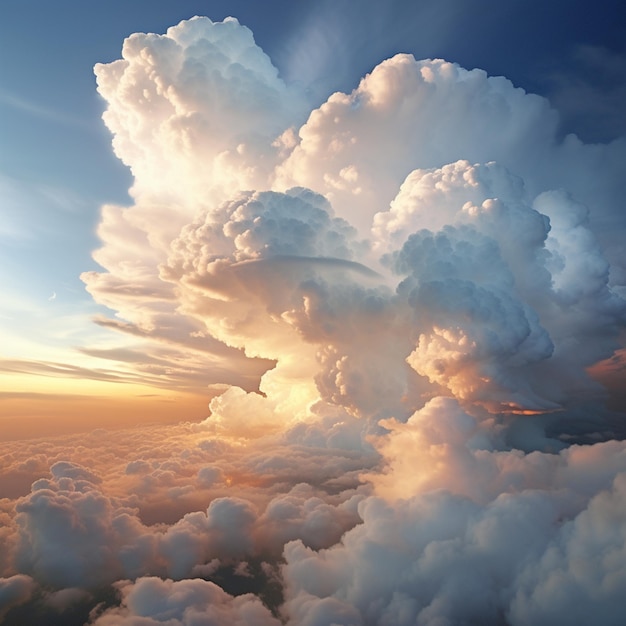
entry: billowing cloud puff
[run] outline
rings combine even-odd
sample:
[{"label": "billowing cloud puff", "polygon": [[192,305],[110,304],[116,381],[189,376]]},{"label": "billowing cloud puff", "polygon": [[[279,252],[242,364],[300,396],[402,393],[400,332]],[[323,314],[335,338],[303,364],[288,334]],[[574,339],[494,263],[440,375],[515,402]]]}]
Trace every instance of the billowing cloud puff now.
[{"label": "billowing cloud puff", "polygon": [[[136,334],[174,344],[181,362],[185,352],[217,373],[218,380],[251,390],[253,373],[270,366],[258,387],[266,397],[231,390],[211,405],[215,423],[245,431],[239,415],[254,414],[258,432],[311,416],[311,407],[320,399],[362,416],[409,415],[441,391],[494,411],[546,411],[562,407],[574,391],[597,394],[584,369],[613,352],[625,305],[609,288],[609,266],[590,228],[582,201],[595,203],[603,213],[619,186],[613,172],[601,165],[620,146],[601,149],[556,140],[557,119],[546,100],[514,88],[509,81],[439,60],[419,61],[401,54],[377,66],[351,94],[334,94],[296,131],[303,100],[285,85],[246,29],[233,19],[220,24],[198,18],[169,29],[166,35],[133,35],[125,44],[122,60],[97,68],[99,88],[109,105],[105,116],[119,154],[133,169],[135,205],[127,209],[107,208],[101,228],[104,245],[95,256],[108,272],[85,274],[88,290],[127,320]],[[582,170],[604,180],[605,197],[580,188]],[[586,272],[585,288],[574,286],[579,267]],[[570,185],[577,198],[551,189]],[[248,157],[264,171],[246,166]],[[227,372],[229,359],[239,371]],[[204,341],[207,355],[197,355]]]},{"label": "billowing cloud puff", "polygon": [[256,596],[251,594],[233,597],[213,583],[199,579],[174,582],[155,578],[141,578],[133,583],[129,581],[120,582],[116,586],[122,597],[122,607],[108,610],[89,623],[95,626],[131,625],[136,624],[154,625],[166,623],[172,626],[279,626],[281,622],[275,618]]},{"label": "billowing cloud puff", "polygon": [[473,622],[487,624],[565,624],[594,618],[605,624],[619,624],[624,603],[620,590],[626,576],[623,555],[626,545],[623,527],[626,512],[623,495],[626,461],[624,442],[608,442],[591,448],[574,446],[557,455],[493,450],[487,433],[452,400],[437,399],[404,423],[385,422],[392,434],[379,440],[388,467],[381,473],[369,475],[382,497],[370,497],[358,505],[364,523],[347,532],[339,543],[330,549],[315,551],[296,541],[285,545],[286,564],[283,570],[286,588],[285,614],[291,623],[327,624],[316,615],[337,615],[336,624],[448,624]]},{"label": "billowing cloud puff", "polygon": [[33,580],[25,575],[20,574],[5,578],[0,578],[0,620],[4,617],[12,607],[21,605],[29,600],[36,586]]},{"label": "billowing cloud puff", "polygon": [[[624,303],[609,287],[608,264],[587,225],[587,209],[562,192],[543,192],[530,207],[522,181],[497,164],[474,165],[462,160],[438,169],[412,171],[388,210],[375,214],[373,230],[392,270],[405,278],[398,287],[414,309],[419,340],[408,361],[419,372],[451,390],[456,397],[486,403],[508,403],[512,409],[543,410],[565,404],[573,392],[594,387],[583,369],[612,352],[625,313]],[[580,339],[589,332],[596,338],[584,346]],[[597,319],[603,319],[602,330],[596,333]]]},{"label": "billowing cloud puff", "polygon": [[[161,273],[165,279],[192,289],[215,300],[208,309],[219,308],[214,315],[218,319],[244,317],[235,307],[244,307],[247,299],[253,301],[247,309],[259,304],[268,313],[279,315],[293,306],[294,291],[314,272],[316,264],[342,267],[341,261],[350,261],[354,254],[353,230],[345,221],[332,217],[332,209],[324,198],[305,189],[293,189],[284,194],[273,192],[246,194],[240,199],[225,204],[203,216],[201,220],[182,229],[180,236],[172,242],[172,252]],[[222,310],[234,299],[238,300],[230,315]],[[233,343],[244,343],[225,332],[225,338]],[[244,331],[246,339],[254,333]]]},{"label": "billowing cloud puff", "polygon": [[165,260],[168,246],[201,207],[212,206],[240,189],[266,187],[279,148],[271,146],[278,134],[302,117],[301,96],[283,84],[267,56],[256,45],[250,31],[231,18],[220,24],[205,18],[196,18],[169,29],[166,35],[134,34],[125,41],[122,60],[95,67],[99,91],[109,104],[103,118],[114,136],[115,153],[131,168],[135,181],[131,192],[137,203],[129,209],[106,205],[98,233],[105,245],[93,255],[107,271],[83,274],[88,289],[129,323],[123,329],[146,342],[155,339],[174,348],[168,373],[161,372],[159,377],[165,385],[173,374],[186,372],[182,361],[196,361],[200,367],[222,371],[215,382],[235,383],[252,389],[265,364],[255,364],[211,338],[194,341],[202,332],[202,325],[177,313],[172,285],[159,279],[158,264]]},{"label": "billowing cloud puff", "polygon": [[553,345],[547,332],[541,326],[537,314],[524,303],[515,291],[513,278],[492,239],[484,237],[470,229],[455,229],[450,227],[435,235],[424,231],[411,235],[396,258],[395,269],[399,272],[411,271],[411,275],[400,284],[399,289],[406,294],[409,305],[413,308],[419,335],[416,347],[408,358],[409,364],[420,373],[450,390],[457,398],[478,402],[506,404],[508,394],[510,407],[551,408],[549,403],[545,406],[528,390],[523,376],[516,376],[516,372],[528,365],[549,358],[553,351]]},{"label": "billowing cloud puff", "polygon": [[[271,61],[255,43],[251,32],[232,17],[220,23],[197,17],[170,28],[165,35],[135,33],[125,41],[121,59],[112,63],[95,65],[99,92],[109,104],[103,119],[115,137],[114,146],[116,153],[131,169],[135,178],[133,194],[161,206],[181,205],[189,210],[207,196],[207,189],[213,189],[218,196],[232,190],[264,187],[272,165],[274,149],[272,142],[285,128],[298,121],[304,110],[298,94],[283,83]],[[177,214],[170,210],[168,214],[172,220]]]},{"label": "billowing cloud puff", "polygon": [[33,484],[31,496],[16,505],[16,521],[19,533],[15,559],[20,571],[29,572],[44,584],[58,587],[89,586],[110,582],[120,577],[123,571],[115,553],[115,547],[125,543],[122,537],[127,531],[136,532],[134,528],[130,529],[124,522],[129,519],[129,511],[122,508],[116,510],[114,504],[97,490],[84,469],[71,463],[60,463],[53,466],[53,480],[41,479]]},{"label": "billowing cloud puff", "polygon": [[546,100],[517,89],[506,79],[489,77],[481,70],[468,71],[442,60],[416,61],[411,55],[401,54],[383,62],[364,78],[352,94],[334,94],[318,109],[314,111],[299,132],[300,142],[280,169],[280,180],[309,186],[329,196],[340,215],[349,214],[358,226],[368,228],[373,215],[391,201],[403,179],[416,167],[440,166],[461,158],[481,162],[497,160],[512,152],[515,160],[528,158],[529,153],[546,149],[546,139],[554,136],[557,119]]},{"label": "billowing cloud puff", "polygon": [[[55,592],[71,588],[94,591],[119,579],[150,575],[180,579],[192,576],[219,576],[234,569],[242,559],[279,558],[286,540],[298,538],[315,547],[328,547],[359,520],[355,507],[365,494],[357,492],[359,470],[374,463],[356,450],[300,445],[298,450],[275,439],[255,442],[245,447],[207,439],[205,433],[188,425],[181,428],[167,428],[90,437],[66,444],[45,446],[53,458],[60,454],[74,456],[74,461],[58,461],[51,466],[50,477],[35,480],[30,493],[13,502],[13,511],[3,519],[8,536],[0,564],[3,572],[27,572],[38,585]],[[94,455],[102,459],[98,468],[106,476],[102,478],[76,461],[93,464]],[[41,469],[33,467],[33,475],[42,475]],[[203,480],[194,481],[194,473]],[[57,596],[55,606],[63,601]]]},{"label": "billowing cloud puff", "polygon": [[467,70],[441,59],[416,61],[411,55],[401,54],[383,62],[364,78],[351,94],[335,93],[311,115],[299,131],[297,145],[278,169],[277,185],[284,187],[296,184],[309,187],[329,197],[338,215],[348,219],[363,232],[368,232],[373,214],[386,208],[409,173],[418,168],[438,168],[461,159],[482,163],[495,161],[524,179],[528,202],[542,191],[562,187],[570,190],[579,200],[594,208],[593,226],[610,248],[612,262],[622,268],[625,260],[617,249],[611,225],[625,224],[614,209],[625,190],[623,177],[617,164],[624,161],[626,142],[622,137],[609,145],[586,146],[571,134],[562,141],[556,135],[558,116],[545,99],[515,87],[504,77],[491,77],[479,69]]}]

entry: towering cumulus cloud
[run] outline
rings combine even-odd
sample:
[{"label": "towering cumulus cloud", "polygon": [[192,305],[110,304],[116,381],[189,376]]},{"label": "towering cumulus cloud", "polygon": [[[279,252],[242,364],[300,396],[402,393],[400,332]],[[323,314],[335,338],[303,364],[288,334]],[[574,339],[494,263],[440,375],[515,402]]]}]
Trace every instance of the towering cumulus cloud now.
[{"label": "towering cumulus cloud", "polygon": [[202,422],[94,433],[80,442],[31,443],[24,453],[7,445],[3,473],[32,486],[31,493],[2,502],[0,613],[19,623],[43,614],[65,616],[65,623],[200,625],[509,625],[622,624],[626,606],[626,451],[619,417],[604,408],[607,392],[588,370],[614,354],[626,319],[625,262],[614,234],[623,228],[625,140],[586,146],[575,137],[557,138],[558,116],[546,100],[514,87],[509,81],[445,62],[398,55],[379,64],[350,94],[336,93],[310,112],[304,92],[285,84],[246,28],[231,17],[221,24],[197,17],[158,35],[134,34],[125,41],[122,59],[95,69],[115,152],[134,174],[131,207],[104,206],[95,258],[104,270],[82,275],[95,300],[114,309],[120,319],[99,321],[140,337],[147,351],[168,349],[172,366],[159,382],[164,386],[212,385],[210,415]]}]

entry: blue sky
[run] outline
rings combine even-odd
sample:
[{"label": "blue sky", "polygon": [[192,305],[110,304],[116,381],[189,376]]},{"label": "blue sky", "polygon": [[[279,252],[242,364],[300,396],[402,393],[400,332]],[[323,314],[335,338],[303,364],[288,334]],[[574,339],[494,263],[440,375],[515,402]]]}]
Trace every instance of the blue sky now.
[{"label": "blue sky", "polygon": [[305,86],[312,106],[320,103],[334,90],[350,91],[379,61],[398,52],[412,52],[417,58],[442,57],[469,69],[479,66],[491,75],[504,75],[519,87],[548,96],[561,113],[561,135],[574,132],[587,141],[610,141],[624,132],[626,22],[620,18],[620,1],[603,0],[592,4],[561,1],[461,2],[457,0],[414,2],[336,2],[242,1],[129,2],[118,0],[105,3],[23,1],[7,0],[0,7],[0,272],[3,295],[1,325],[5,354],[50,359],[61,347],[71,349],[88,341],[107,342],[108,334],[90,323],[91,316],[101,313],[112,315],[85,292],[79,273],[98,268],[90,256],[99,243],[94,233],[102,204],[109,202],[126,204],[132,179],[127,169],[112,153],[110,134],[100,119],[105,104],[95,91],[94,64],[119,59],[123,38],[134,32],[162,32],[179,21],[200,13],[219,21],[231,13],[252,30],[259,46],[268,54],[285,80]]}]

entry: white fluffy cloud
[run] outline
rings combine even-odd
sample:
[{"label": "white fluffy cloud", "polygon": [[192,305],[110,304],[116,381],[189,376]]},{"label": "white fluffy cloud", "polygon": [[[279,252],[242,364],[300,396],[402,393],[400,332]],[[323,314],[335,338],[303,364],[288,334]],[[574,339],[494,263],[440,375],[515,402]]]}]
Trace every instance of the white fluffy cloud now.
[{"label": "white fluffy cloud", "polygon": [[[335,93],[305,120],[302,95],[284,84],[247,29],[231,19],[219,24],[200,17],[169,29],[165,36],[133,34],[125,43],[122,60],[96,67],[100,92],[108,103],[105,115],[118,155],[133,169],[135,204],[130,208],[106,207],[100,229],[104,245],[94,256],[106,270],[83,277],[95,298],[117,310],[137,335],[174,345],[179,363],[189,358],[215,372],[217,381],[254,389],[253,376],[270,366],[259,385],[265,397],[231,390],[213,402],[214,422],[243,432],[250,413],[258,432],[311,416],[311,406],[320,399],[365,416],[409,415],[430,397],[443,392],[492,410],[543,411],[562,407],[573,392],[598,393],[584,369],[613,353],[625,306],[609,287],[609,265],[593,233],[614,210],[619,184],[613,164],[622,144],[588,147],[574,139],[556,140],[557,118],[546,100],[514,87],[509,81],[439,60],[418,60],[399,54],[376,67],[351,94]],[[277,362],[246,360],[243,354]]]},{"label": "white fluffy cloud", "polygon": [[18,574],[7,578],[0,578],[0,619],[6,616],[11,608],[23,604],[29,600],[36,586],[33,580],[28,576],[22,574]]},{"label": "white fluffy cloud", "polygon": [[305,110],[299,94],[283,84],[270,60],[255,43],[251,32],[234,18],[215,23],[207,18],[197,17],[170,28],[165,35],[135,33],[125,40],[121,59],[112,63],[95,65],[99,93],[109,102],[103,119],[113,134],[116,154],[130,167],[135,178],[133,195],[168,208],[169,219],[175,219],[177,213],[171,211],[173,202],[187,210],[208,199],[207,190],[212,190],[219,197],[238,189],[262,188],[272,167],[273,139],[287,127],[300,120]]},{"label": "white fluffy cloud", "polygon": [[148,626],[166,623],[172,626],[279,626],[281,622],[272,616],[270,612],[257,597],[250,594],[233,597],[211,582],[198,579],[181,581],[163,580],[155,578],[141,578],[134,582],[126,581],[120,582],[116,586],[122,597],[121,607],[108,610],[89,623],[95,626],[132,625],[140,623]]},{"label": "white fluffy cloud", "polygon": [[[415,326],[420,338],[408,361],[419,372],[451,390],[455,396],[481,402],[509,404],[514,409],[540,410],[558,407],[575,391],[595,386],[587,379],[584,368],[612,353],[624,312],[624,303],[609,287],[609,266],[587,225],[587,210],[562,191],[540,193],[532,208],[527,202],[523,181],[496,164],[474,165],[461,161],[437,169],[413,171],[407,178],[389,209],[374,216],[374,231],[396,274],[406,277],[397,289],[406,296],[415,312]],[[594,339],[586,343],[579,338],[593,335]]]},{"label": "white fluffy cloud", "polygon": [[309,186],[328,195],[340,216],[349,215],[359,227],[367,229],[374,213],[386,207],[409,172],[418,167],[440,166],[461,158],[482,162],[501,159],[512,154],[515,160],[528,159],[529,153],[543,152],[553,136],[557,121],[546,100],[517,89],[506,79],[489,77],[481,70],[469,71],[442,60],[416,61],[411,55],[401,54],[383,62],[364,78],[352,94],[335,94],[311,115],[299,132],[300,142],[280,169],[280,180]]},{"label": "white fluffy cloud", "polygon": [[[31,475],[36,478],[29,493],[11,503],[2,519],[6,533],[0,571],[10,579],[14,572],[27,573],[38,585],[56,591],[73,588],[93,591],[121,579],[152,575],[178,579],[206,574],[220,566],[231,567],[248,558],[279,558],[285,541],[298,538],[315,547],[326,547],[338,540],[342,533],[359,521],[355,505],[366,495],[358,491],[358,471],[376,460],[354,449],[332,445],[293,444],[293,439],[267,438],[247,443],[206,438],[206,431],[190,424],[93,435],[66,442],[33,443],[34,449],[14,453],[21,458],[39,448],[45,450],[41,464],[32,464]],[[9,446],[3,458],[13,456]],[[60,456],[70,460],[52,462]]]},{"label": "white fluffy cloud", "polygon": [[621,591],[626,574],[623,557],[626,543],[623,527],[626,514],[623,495],[626,473],[626,449],[623,442],[608,442],[591,447],[574,446],[557,454],[494,450],[487,432],[452,400],[435,399],[406,423],[385,422],[391,433],[378,441],[387,465],[383,472],[369,475],[380,495],[366,499],[358,506],[363,523],[348,531],[337,545],[325,550],[311,550],[297,540],[286,545],[284,575],[286,590],[284,613],[291,623],[328,624],[317,615],[331,615],[338,624],[449,624],[471,622],[517,626],[535,624],[562,624],[597,619],[604,624],[619,624],[624,603]]}]

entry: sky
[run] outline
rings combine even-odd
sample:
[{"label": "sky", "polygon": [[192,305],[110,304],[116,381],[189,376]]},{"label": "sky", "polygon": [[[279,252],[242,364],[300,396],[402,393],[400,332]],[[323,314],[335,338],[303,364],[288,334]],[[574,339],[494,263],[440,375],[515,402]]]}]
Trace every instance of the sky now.
[{"label": "sky", "polygon": [[160,2],[7,2],[0,9],[0,621],[9,624],[195,624],[384,625],[523,624],[621,623],[626,564],[626,396],[626,211],[626,30],[618,2],[384,2]]}]

